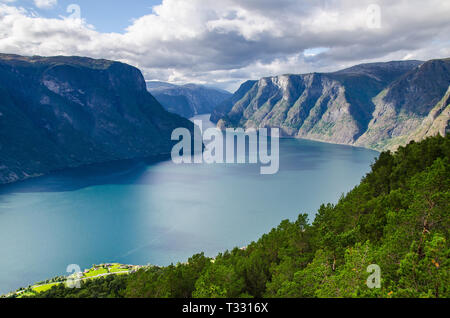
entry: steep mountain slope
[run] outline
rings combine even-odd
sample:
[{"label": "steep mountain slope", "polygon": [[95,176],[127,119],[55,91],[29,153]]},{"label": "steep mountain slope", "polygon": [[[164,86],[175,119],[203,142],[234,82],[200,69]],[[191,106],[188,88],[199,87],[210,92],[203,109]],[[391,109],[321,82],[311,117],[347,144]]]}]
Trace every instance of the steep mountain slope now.
[{"label": "steep mountain slope", "polygon": [[[364,146],[379,150],[397,146],[386,141],[399,136],[406,136],[414,132],[417,127],[417,121],[409,121],[413,117],[422,122],[443,97],[450,84],[448,64],[448,60],[437,60],[424,63],[419,61],[398,61],[383,63],[362,64],[335,73],[317,73],[298,75],[286,75],[264,78],[258,81],[251,81],[244,83],[231,99],[221,104],[213,113],[211,119],[218,123],[218,127],[280,127],[283,135],[336,143]],[[391,113],[385,113],[386,104],[393,105]],[[445,111],[439,120],[441,124],[445,122]],[[406,122],[403,114],[409,118]]]},{"label": "steep mountain slope", "polygon": [[211,113],[215,107],[225,100],[231,97],[232,94],[226,91],[216,89],[194,84],[188,84],[180,86],[162,82],[147,82],[147,88],[163,106],[166,110],[188,118],[200,114]]},{"label": "steep mountain slope", "polygon": [[[448,102],[448,91],[450,87],[450,58],[440,60],[432,60],[422,65],[417,69],[401,77],[389,86],[374,99],[375,108],[372,119],[366,132],[355,144],[367,146],[377,149],[393,149],[414,139],[416,140],[432,134],[445,133],[449,121]],[[427,125],[434,128],[430,130],[426,128]]]},{"label": "steep mountain slope", "polygon": [[438,134],[444,136],[450,132],[450,124],[449,120],[450,116],[450,86],[449,89],[444,97],[430,113],[427,118],[423,121],[419,128],[413,133],[409,135],[407,139],[410,140],[419,141],[427,137],[434,136]]},{"label": "steep mountain slope", "polygon": [[229,98],[225,100],[214,109],[211,114],[211,121],[217,123],[221,119],[227,115],[236,103],[237,103],[246,96],[246,95],[258,81],[247,81],[242,84],[238,90]]},{"label": "steep mountain slope", "polygon": [[193,126],[191,122],[176,115],[166,112],[147,90],[144,78],[138,69],[118,62],[77,57],[26,57],[1,54],[0,62],[0,183],[12,182],[63,168],[108,161],[165,154],[170,152],[172,143],[170,139],[172,130],[178,127],[187,127],[192,130]]}]

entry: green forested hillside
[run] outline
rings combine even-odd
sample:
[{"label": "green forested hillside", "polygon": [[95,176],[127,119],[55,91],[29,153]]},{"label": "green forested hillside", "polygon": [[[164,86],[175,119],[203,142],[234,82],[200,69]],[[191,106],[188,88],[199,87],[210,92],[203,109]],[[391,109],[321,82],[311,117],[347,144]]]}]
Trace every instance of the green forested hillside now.
[{"label": "green forested hillside", "polygon": [[[388,152],[382,153],[370,172],[355,189],[341,198],[336,205],[328,204],[320,208],[314,221],[310,224],[305,214],[301,214],[295,222],[283,221],[278,227],[251,244],[245,249],[236,249],[219,254],[213,261],[202,254],[193,256],[187,263],[163,267],[152,267],[130,275],[93,280],[83,284],[81,289],[68,289],[59,285],[37,297],[450,297],[449,225],[450,179],[450,138],[437,136],[401,148],[394,154]],[[366,270],[369,264],[378,264],[381,269],[381,288],[368,289],[366,282],[369,275]]]}]

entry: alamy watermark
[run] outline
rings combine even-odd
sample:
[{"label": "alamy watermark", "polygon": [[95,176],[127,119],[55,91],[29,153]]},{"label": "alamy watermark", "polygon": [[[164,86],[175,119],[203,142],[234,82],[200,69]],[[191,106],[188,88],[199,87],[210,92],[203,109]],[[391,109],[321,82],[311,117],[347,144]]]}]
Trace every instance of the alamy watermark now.
[{"label": "alamy watermark", "polygon": [[76,264],[71,264],[67,266],[66,272],[68,273],[72,273],[73,274],[69,275],[65,283],[66,287],[71,289],[76,288],[81,288],[81,284],[82,272],[80,266]]},{"label": "alamy watermark", "polygon": [[369,276],[367,279],[366,283],[367,287],[371,289],[376,288],[381,288],[381,269],[379,265],[375,264],[372,264],[367,267],[367,272],[371,274]]},{"label": "alamy watermark", "polygon": [[[174,130],[171,137],[173,141],[179,141],[173,148],[171,153],[172,161],[176,164],[199,164],[203,163],[212,164],[246,164],[261,164],[260,173],[264,175],[275,174],[279,171],[279,128],[241,129],[226,129],[225,134],[220,130],[216,128],[209,128],[203,131],[202,126],[202,121],[197,120],[193,122],[196,126],[193,137],[189,130],[185,128],[178,128]],[[202,146],[205,145],[204,151]]]},{"label": "alamy watermark", "polygon": [[381,7],[377,4],[370,4],[367,8],[366,12],[367,18],[366,22],[369,29],[380,29],[381,27]]},{"label": "alamy watermark", "polygon": [[64,20],[81,21],[82,19],[81,13],[81,9],[80,5],[74,3],[70,4],[66,7],[66,13],[70,14],[67,16],[59,15],[60,18]]},{"label": "alamy watermark", "polygon": [[81,18],[81,7],[77,4],[69,4],[66,10],[67,13],[70,13],[70,16],[67,17],[70,19],[80,20]]}]

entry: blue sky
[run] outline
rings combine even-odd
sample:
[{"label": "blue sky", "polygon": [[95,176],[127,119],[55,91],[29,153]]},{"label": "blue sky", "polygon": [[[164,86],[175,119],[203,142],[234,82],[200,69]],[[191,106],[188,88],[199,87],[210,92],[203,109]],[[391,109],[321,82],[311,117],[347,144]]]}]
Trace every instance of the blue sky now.
[{"label": "blue sky", "polygon": [[88,23],[94,26],[97,31],[106,33],[111,32],[123,33],[126,27],[132,24],[132,20],[148,14],[152,13],[152,7],[161,4],[162,0],[126,0],[122,1],[100,0],[58,0],[57,5],[51,8],[41,9],[36,6],[33,0],[16,0],[13,5],[21,6],[27,9],[33,10],[41,16],[48,18],[57,18],[71,14],[66,12],[67,8],[70,4],[76,4],[80,6],[82,18]]}]

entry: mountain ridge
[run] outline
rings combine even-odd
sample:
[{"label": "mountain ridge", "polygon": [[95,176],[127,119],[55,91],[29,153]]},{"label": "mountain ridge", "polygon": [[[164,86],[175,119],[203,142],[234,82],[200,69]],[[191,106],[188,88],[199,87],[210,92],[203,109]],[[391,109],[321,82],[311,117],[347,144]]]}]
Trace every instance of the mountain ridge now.
[{"label": "mountain ridge", "polygon": [[[411,79],[427,77],[427,80],[417,81],[417,85],[409,90],[421,89],[423,95],[420,101],[421,105],[413,107],[424,109],[413,115],[423,120],[442,97],[450,84],[448,67],[449,59],[425,61],[398,61],[362,64],[332,73],[289,74],[263,78],[258,81],[248,81],[242,84],[232,98],[219,105],[212,114],[211,120],[217,123],[219,128],[232,127],[254,128],[263,127],[279,127],[283,136],[302,138],[320,141],[366,147],[377,150],[394,149],[400,144],[391,144],[387,140],[397,138],[397,134],[385,133],[381,130],[368,137],[368,131],[374,131],[375,123],[382,124],[377,112],[384,101],[383,91],[388,97],[400,98],[399,87],[405,86]],[[432,84],[432,76],[436,76],[439,80],[436,84]],[[399,99],[401,109],[409,107]],[[402,131],[403,136],[412,133],[412,127],[410,131]],[[395,120],[390,124],[396,124],[400,126],[401,122]],[[430,70],[436,72],[430,76]],[[427,90],[427,85],[432,88]]]},{"label": "mountain ridge", "polygon": [[190,83],[182,85],[177,85],[169,83],[154,81],[147,81],[147,88],[152,95],[161,103],[166,110],[184,117],[189,118],[198,115],[211,113],[215,107],[228,98],[233,94],[226,91],[202,85],[194,84]]},{"label": "mountain ridge", "polygon": [[78,57],[59,56],[55,57],[26,56],[0,54],[0,184],[9,183],[44,174],[57,170],[102,162],[155,156],[170,153],[172,145],[170,136],[173,129],[180,127],[186,127],[192,131],[194,127],[191,122],[177,115],[166,112],[154,97],[147,91],[144,78],[137,68],[119,62]]}]

